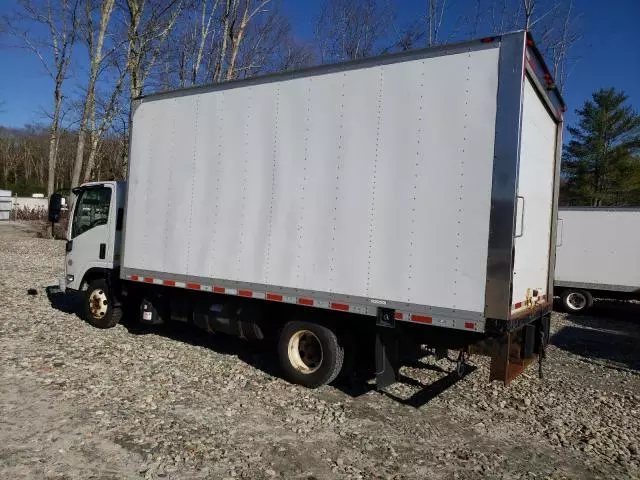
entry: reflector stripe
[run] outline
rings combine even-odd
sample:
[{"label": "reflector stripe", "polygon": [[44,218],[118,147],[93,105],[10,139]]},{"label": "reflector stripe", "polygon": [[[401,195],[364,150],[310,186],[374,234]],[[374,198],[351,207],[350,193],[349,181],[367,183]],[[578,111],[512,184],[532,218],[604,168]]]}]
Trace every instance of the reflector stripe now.
[{"label": "reflector stripe", "polygon": [[514,307],[516,309],[518,309],[522,307],[522,302],[519,302],[515,304]]},{"label": "reflector stripe", "polygon": [[415,322],[428,324],[432,324],[432,317],[421,315],[412,314],[411,316],[411,320]]},{"label": "reflector stripe", "polygon": [[349,306],[348,304],[336,303],[330,303],[330,308],[336,310],[344,311],[348,311],[349,310]]},{"label": "reflector stripe", "polygon": [[[223,287],[224,286],[205,285],[193,282],[187,283],[182,281],[170,280],[131,274],[126,276],[131,280],[179,288],[184,288],[202,291],[211,291],[219,294],[236,295],[249,298],[262,299],[279,302],[296,303],[300,305],[375,316],[376,306],[357,304],[352,305],[345,303],[335,302],[325,299],[318,299],[307,297],[290,296],[278,293]],[[484,331],[484,319],[477,322],[471,321],[466,321],[460,318],[437,317],[435,319],[427,315],[398,311],[394,311],[394,320],[409,321],[441,327],[479,331]],[[524,306],[523,301],[513,305],[516,309]],[[549,296],[540,294],[539,299],[543,300]]]}]

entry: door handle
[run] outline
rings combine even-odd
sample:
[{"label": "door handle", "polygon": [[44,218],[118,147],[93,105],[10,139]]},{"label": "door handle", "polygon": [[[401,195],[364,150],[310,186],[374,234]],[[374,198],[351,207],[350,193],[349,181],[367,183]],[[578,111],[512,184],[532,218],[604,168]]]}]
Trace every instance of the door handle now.
[{"label": "door handle", "polygon": [[[517,200],[517,204],[519,200],[522,200],[522,207],[520,211],[520,233],[515,235],[514,238],[519,238],[523,236],[524,232],[524,226],[525,204],[525,198],[522,196],[518,195],[516,196]],[[517,205],[516,206],[516,212],[517,210]]]},{"label": "door handle", "polygon": [[559,218],[558,217],[557,222],[558,230],[556,242],[556,246],[562,246],[563,238],[563,219]]},{"label": "door handle", "polygon": [[106,245],[105,243],[101,243],[99,249],[99,259],[105,259],[106,255]]}]

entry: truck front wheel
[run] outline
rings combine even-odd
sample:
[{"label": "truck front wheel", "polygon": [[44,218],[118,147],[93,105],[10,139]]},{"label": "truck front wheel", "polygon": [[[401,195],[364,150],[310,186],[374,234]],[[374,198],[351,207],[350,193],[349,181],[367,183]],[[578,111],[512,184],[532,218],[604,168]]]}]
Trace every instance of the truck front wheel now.
[{"label": "truck front wheel", "polygon": [[324,326],[315,323],[299,321],[287,322],[281,332],[278,347],[278,353],[281,366],[287,379],[293,383],[299,384],[309,388],[313,388],[329,383],[335,379],[342,369],[344,358],[344,349],[334,331]]},{"label": "truck front wheel", "polygon": [[593,304],[593,297],[589,291],[577,289],[568,289],[563,292],[561,297],[563,309],[568,313],[578,313],[592,306]]},{"label": "truck front wheel", "polygon": [[93,326],[104,329],[113,327],[118,324],[122,316],[122,311],[121,307],[114,304],[114,298],[108,283],[105,279],[100,278],[90,281],[85,294],[84,309],[84,315],[86,320]]}]

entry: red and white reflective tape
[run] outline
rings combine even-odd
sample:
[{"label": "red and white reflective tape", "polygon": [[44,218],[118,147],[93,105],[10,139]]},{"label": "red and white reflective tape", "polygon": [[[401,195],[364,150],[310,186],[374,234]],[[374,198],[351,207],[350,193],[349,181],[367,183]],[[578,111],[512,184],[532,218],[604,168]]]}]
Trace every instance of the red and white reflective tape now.
[{"label": "red and white reflective tape", "polygon": [[[536,297],[533,297],[533,305],[536,305],[540,303],[544,303],[547,299],[547,295],[540,295]],[[526,301],[521,301],[514,304],[513,304],[512,308],[512,312],[518,310],[527,306],[527,305]]]},{"label": "red and white reflective tape", "polygon": [[[125,277],[132,281],[215,293],[286,303],[366,315],[375,316],[377,311],[377,303],[369,306],[315,298],[308,296],[299,296],[269,291],[263,291],[244,288],[233,288],[220,285],[210,285],[193,282],[185,282],[132,274]],[[467,319],[439,316],[435,316],[399,311],[395,311],[395,320],[469,331],[484,332],[484,320],[480,319],[471,321]]]},{"label": "red and white reflective tape", "polygon": [[484,320],[474,320],[474,321],[458,318],[439,316],[434,316],[396,311],[395,316],[395,320],[429,325],[470,331],[483,332],[484,330]]},{"label": "red and white reflective tape", "polygon": [[229,295],[235,295],[241,297],[268,300],[278,302],[289,303],[346,312],[364,314],[371,314],[364,305],[353,304],[316,299],[306,296],[292,296],[276,292],[260,291],[249,289],[231,288],[218,285],[209,285],[192,282],[185,282],[163,279],[133,274],[135,275],[127,275],[126,278],[133,281],[203,291]]}]

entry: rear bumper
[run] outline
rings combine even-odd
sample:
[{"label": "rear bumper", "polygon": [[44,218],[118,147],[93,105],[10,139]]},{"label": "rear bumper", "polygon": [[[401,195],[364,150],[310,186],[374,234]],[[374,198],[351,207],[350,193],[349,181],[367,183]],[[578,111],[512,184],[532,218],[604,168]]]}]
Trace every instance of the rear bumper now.
[{"label": "rear bumper", "polygon": [[487,329],[487,337],[472,347],[472,352],[491,356],[490,375],[490,380],[497,380],[508,384],[528,367],[527,366],[544,355],[545,348],[549,341],[550,329],[551,305],[541,305],[535,309],[508,321],[500,321],[496,320],[487,323],[491,330]]},{"label": "rear bumper", "polygon": [[485,332],[488,334],[500,335],[518,330],[529,324],[530,324],[551,313],[552,309],[552,302],[548,301],[529,310],[517,314],[513,316],[508,320],[486,319],[485,326]]}]

